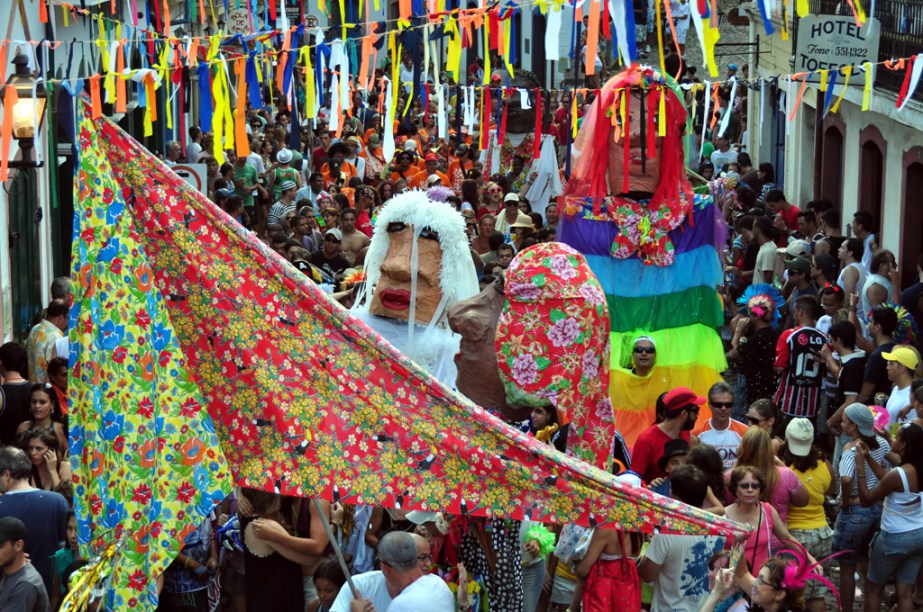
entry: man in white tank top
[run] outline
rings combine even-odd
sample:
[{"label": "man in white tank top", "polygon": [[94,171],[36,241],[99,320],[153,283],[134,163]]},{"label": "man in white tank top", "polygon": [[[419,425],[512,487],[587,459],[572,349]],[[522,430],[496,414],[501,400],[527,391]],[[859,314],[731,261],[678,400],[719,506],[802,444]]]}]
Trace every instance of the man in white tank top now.
[{"label": "man in white tank top", "polygon": [[865,268],[860,264],[864,251],[864,247],[862,241],[858,238],[850,238],[843,243],[838,252],[839,259],[843,264],[843,268],[837,280],[837,284],[843,289],[847,297],[853,293],[857,293],[864,285],[866,274]]}]

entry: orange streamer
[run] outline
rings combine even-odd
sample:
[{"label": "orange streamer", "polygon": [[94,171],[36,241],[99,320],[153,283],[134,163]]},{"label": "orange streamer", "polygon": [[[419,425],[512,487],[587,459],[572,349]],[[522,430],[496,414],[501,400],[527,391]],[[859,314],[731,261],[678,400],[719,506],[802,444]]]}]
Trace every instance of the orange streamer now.
[{"label": "orange streamer", "polygon": [[3,123],[0,127],[0,160],[0,182],[5,182],[9,179],[8,174],[8,162],[12,137],[13,121],[13,111],[14,107],[18,101],[18,95],[14,87],[7,87],[4,99],[4,105]]},{"label": "orange streamer", "polygon": [[90,77],[91,102],[92,112],[92,117],[94,120],[99,118],[103,115],[100,91],[100,75],[97,74]]},{"label": "orange streamer", "polygon": [[118,75],[116,78],[116,112],[121,113],[127,112],[127,87],[125,79],[122,75],[125,67],[124,47],[127,41],[124,39],[120,41],[116,51],[116,67]]},{"label": "orange streamer", "polygon": [[585,71],[587,75],[595,75],[595,60],[597,55],[600,25],[600,14],[601,10],[599,0],[592,0],[590,5],[586,47],[587,50],[585,60]]},{"label": "orange streamer", "polygon": [[788,119],[789,121],[793,121],[801,104],[808,80],[807,75],[800,73],[792,76],[795,80],[803,78],[792,112]]},{"label": "orange streamer", "polygon": [[246,66],[246,58],[240,57],[235,60],[234,71],[237,78],[237,107],[235,110],[235,136],[236,152],[239,157],[245,157],[251,154],[248,137],[246,130],[247,125],[246,118],[247,90],[247,83],[245,74]]}]

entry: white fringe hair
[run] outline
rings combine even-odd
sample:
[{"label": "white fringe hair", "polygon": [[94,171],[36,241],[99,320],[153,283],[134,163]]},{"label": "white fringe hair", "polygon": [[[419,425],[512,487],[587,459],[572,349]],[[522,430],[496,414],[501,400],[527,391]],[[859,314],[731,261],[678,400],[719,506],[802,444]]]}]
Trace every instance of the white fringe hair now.
[{"label": "white fringe hair", "polygon": [[367,280],[364,301],[369,302],[381,275],[380,269],[390,246],[390,237],[387,230],[389,224],[399,222],[414,227],[416,236],[425,227],[437,233],[442,252],[442,266],[440,272],[440,286],[444,297],[448,299],[446,306],[473,296],[479,292],[477,276],[465,230],[465,218],[449,204],[428,199],[425,191],[414,189],[395,196],[378,212],[370,245],[365,260]]}]

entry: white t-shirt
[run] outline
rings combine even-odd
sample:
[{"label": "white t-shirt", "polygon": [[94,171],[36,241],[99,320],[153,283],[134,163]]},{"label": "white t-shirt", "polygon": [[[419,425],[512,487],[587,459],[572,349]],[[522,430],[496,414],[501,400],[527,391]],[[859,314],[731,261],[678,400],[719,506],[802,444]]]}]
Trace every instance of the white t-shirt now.
[{"label": "white t-shirt", "polygon": [[190,142],[186,148],[186,162],[191,164],[194,163],[198,163],[199,156],[203,151],[201,145],[195,142]]},{"label": "white t-shirt", "polygon": [[[373,571],[356,575],[351,578],[363,599],[370,599],[376,610],[383,612],[387,610],[393,601],[388,592],[384,576],[381,571]],[[331,612],[350,612],[350,603],[352,596],[348,582],[342,586],[331,607]]]},{"label": "white t-shirt", "polygon": [[402,63],[399,72],[399,76],[401,83],[404,87],[406,92],[410,93],[413,86],[414,74],[412,66],[409,68]]},{"label": "white t-shirt", "polygon": [[386,612],[456,612],[455,599],[451,591],[444,581],[436,575],[426,574],[413,582],[408,586],[393,600]]},{"label": "white t-shirt", "polygon": [[716,150],[712,153],[710,158],[715,169],[715,173],[719,173],[725,164],[733,163],[737,161],[738,156],[738,152],[730,148],[728,151],[724,152]]},{"label": "white t-shirt", "polygon": [[762,273],[768,270],[773,272],[773,275],[778,275],[779,259],[775,243],[768,241],[760,246],[757,256],[754,273],[753,283],[765,283]]},{"label": "white t-shirt", "polygon": [[255,168],[258,174],[264,174],[266,170],[265,165],[262,158],[258,153],[252,153],[246,157],[246,162]]},{"label": "white t-shirt", "polygon": [[[911,404],[911,385],[909,385],[902,389],[895,386],[892,390],[886,405],[886,408],[889,414],[890,423],[903,422],[898,420],[898,413],[904,408]],[[904,420],[905,422],[909,418],[913,418],[913,412],[911,411]]]},{"label": "white t-shirt", "polygon": [[709,593],[708,564],[709,559],[723,548],[723,538],[712,536],[687,536],[655,534],[652,538],[645,557],[661,566],[660,571],[653,583],[654,589],[652,604],[652,611],[698,612]]},{"label": "white t-shirt", "polygon": [[738,451],[743,435],[747,431],[748,426],[738,421],[731,419],[727,428],[723,430],[714,429],[711,418],[700,428],[696,428],[695,434],[700,442],[716,449],[724,464],[724,469],[732,469],[736,461]]}]

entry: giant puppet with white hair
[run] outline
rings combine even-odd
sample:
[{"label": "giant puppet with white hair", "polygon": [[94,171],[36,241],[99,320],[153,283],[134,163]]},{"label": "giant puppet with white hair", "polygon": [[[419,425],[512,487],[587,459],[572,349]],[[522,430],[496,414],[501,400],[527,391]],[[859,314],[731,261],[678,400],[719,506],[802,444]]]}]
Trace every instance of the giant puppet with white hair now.
[{"label": "giant puppet with white hair", "polygon": [[454,359],[459,350],[460,336],[449,329],[446,315],[448,306],[477,294],[479,287],[462,215],[448,204],[428,197],[426,191],[412,190],[395,196],[378,213],[372,238],[365,260],[367,278],[365,287],[360,293],[351,312],[425,370],[449,387],[454,388],[457,372]]}]

